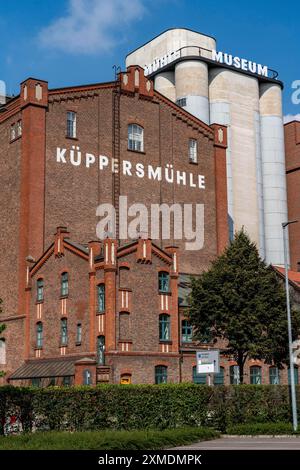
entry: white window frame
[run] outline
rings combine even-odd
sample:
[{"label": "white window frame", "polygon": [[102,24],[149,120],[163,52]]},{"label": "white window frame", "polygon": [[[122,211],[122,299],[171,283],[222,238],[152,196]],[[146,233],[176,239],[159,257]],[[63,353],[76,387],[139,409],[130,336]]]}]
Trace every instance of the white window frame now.
[{"label": "white window frame", "polygon": [[128,149],[131,150],[140,152],[144,152],[144,131],[143,127],[137,124],[128,124]]},{"label": "white window frame", "polygon": [[67,137],[74,138],[78,137],[77,136],[77,113],[73,111],[67,111]]},{"label": "white window frame", "polygon": [[189,139],[189,161],[193,163],[197,163],[198,161],[198,141],[195,139],[191,139],[193,138]]}]

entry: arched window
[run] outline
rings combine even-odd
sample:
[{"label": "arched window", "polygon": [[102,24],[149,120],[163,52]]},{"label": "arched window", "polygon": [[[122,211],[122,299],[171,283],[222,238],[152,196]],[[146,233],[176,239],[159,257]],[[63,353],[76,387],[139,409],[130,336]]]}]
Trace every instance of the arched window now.
[{"label": "arched window", "polygon": [[280,383],[280,376],[278,367],[275,367],[273,366],[269,368],[269,380],[270,384],[275,385],[279,385]]},{"label": "arched window", "polygon": [[233,385],[238,385],[240,384],[240,380],[239,367],[236,365],[231,365],[230,368],[230,384]]},{"label": "arched window", "polygon": [[165,293],[169,292],[169,274],[166,272],[160,271],[158,277],[158,286],[159,292],[161,292]]},{"label": "arched window", "polygon": [[39,278],[37,281],[37,301],[40,302],[44,300],[44,282],[42,278]]},{"label": "arched window", "polygon": [[263,384],[262,383],[262,378],[261,367],[259,366],[253,366],[251,367],[250,368],[250,384],[259,385]]},{"label": "arched window", "polygon": [[191,342],[192,340],[192,326],[188,320],[182,320],[181,325],[182,338],[182,342]]},{"label": "arched window", "polygon": [[206,374],[198,374],[197,371],[197,366],[193,366],[193,382],[196,384],[206,384]]},{"label": "arched window", "polygon": [[159,340],[162,341],[170,341],[170,316],[166,314],[162,314],[160,315],[159,316]]},{"label": "arched window", "polygon": [[6,343],[4,338],[1,338],[0,341],[0,364],[6,364]]},{"label": "arched window", "polygon": [[136,124],[129,124],[128,127],[128,149],[131,150],[142,152],[144,151],[144,129],[140,126]]},{"label": "arched window", "polygon": [[220,368],[220,372],[213,375],[214,379],[214,384],[215,386],[220,385],[224,385],[224,367],[221,366]]},{"label": "arched window", "polygon": [[68,274],[69,273],[65,272],[61,274],[61,296],[67,296],[69,292],[69,279]]},{"label": "arched window", "polygon": [[104,365],[105,363],[105,337],[102,335],[97,337],[97,361],[98,365]]},{"label": "arched window", "polygon": [[168,370],[167,366],[165,366],[159,365],[155,367],[155,383],[158,384],[167,383],[167,376]]},{"label": "arched window", "polygon": [[42,322],[38,322],[36,325],[36,347],[38,348],[42,348],[43,346],[43,326]]},{"label": "arched window", "polygon": [[[295,364],[294,366],[294,379],[295,385],[298,385],[299,381],[298,370],[298,368]],[[291,385],[291,379],[290,368],[288,368],[288,384]]]},{"label": "arched window", "polygon": [[81,344],[82,338],[82,324],[80,323],[78,323],[76,329],[76,342],[77,344]]},{"label": "arched window", "polygon": [[66,318],[62,318],[61,321],[61,345],[63,346],[67,345],[68,341],[68,331],[67,320]]},{"label": "arched window", "polygon": [[92,375],[90,370],[86,369],[83,372],[83,384],[86,385],[92,385]]},{"label": "arched window", "polygon": [[105,285],[103,284],[101,284],[97,286],[98,307],[98,312],[100,313],[104,313],[105,311]]}]

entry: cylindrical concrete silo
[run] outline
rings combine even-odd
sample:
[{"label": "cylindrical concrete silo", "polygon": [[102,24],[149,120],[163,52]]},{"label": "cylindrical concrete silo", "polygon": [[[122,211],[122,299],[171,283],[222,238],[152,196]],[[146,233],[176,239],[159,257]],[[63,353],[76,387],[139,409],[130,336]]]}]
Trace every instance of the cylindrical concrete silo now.
[{"label": "cylindrical concrete silo", "polygon": [[201,120],[208,124],[209,122],[209,109],[208,86],[208,68],[207,63],[196,60],[188,60],[177,63],[175,67],[176,101],[186,110]]},{"label": "cylindrical concrete silo", "polygon": [[169,99],[175,102],[176,98],[175,83],[174,71],[166,71],[168,72],[163,72],[156,75],[154,79],[154,86],[157,91],[165,96]]},{"label": "cylindrical concrete silo", "polygon": [[260,86],[260,111],[261,133],[261,142],[263,181],[264,211],[265,229],[266,261],[276,265],[283,265],[284,261],[282,223],[288,219],[287,208],[286,183],[285,166],[284,141],[284,133],[282,115],[282,93],[280,85],[269,83],[262,83]]},{"label": "cylindrical concrete silo", "polygon": [[252,241],[256,242],[262,256],[264,255],[263,232],[263,221],[259,210],[262,188],[258,177],[261,172],[258,136],[256,119],[259,111],[259,86],[257,78],[222,68],[212,68],[209,74],[209,93],[211,118],[211,123],[215,122],[224,124],[228,126],[229,142],[227,153],[228,212],[231,238],[234,231],[244,228],[250,237]]}]

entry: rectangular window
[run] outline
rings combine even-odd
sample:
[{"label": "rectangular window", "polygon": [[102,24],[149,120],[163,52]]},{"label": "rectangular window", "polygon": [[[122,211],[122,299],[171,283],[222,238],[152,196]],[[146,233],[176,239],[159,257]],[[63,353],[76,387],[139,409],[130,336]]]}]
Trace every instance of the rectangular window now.
[{"label": "rectangular window", "polygon": [[192,326],[187,320],[183,320],[182,323],[182,342],[191,342],[192,340]]},{"label": "rectangular window", "polygon": [[62,272],[61,279],[61,296],[63,297],[68,296],[69,291],[68,274],[67,272],[63,273]]},{"label": "rectangular window", "polygon": [[14,124],[12,124],[10,128],[10,139],[11,141],[15,139],[16,139],[16,125]]},{"label": "rectangular window", "polygon": [[38,302],[42,302],[44,299],[44,284],[43,279],[38,279],[37,282],[37,300]]},{"label": "rectangular window", "polygon": [[159,316],[159,337],[160,341],[169,341],[170,339],[170,316],[166,314],[163,314]]},{"label": "rectangular window", "polygon": [[20,119],[17,123],[17,135],[19,138],[22,134],[22,122]]},{"label": "rectangular window", "polygon": [[68,111],[67,114],[67,137],[76,138],[76,113],[71,111]]},{"label": "rectangular window", "polygon": [[81,324],[77,324],[76,337],[76,343],[79,344],[81,343],[82,339],[82,326]]},{"label": "rectangular window", "polygon": [[144,151],[144,146],[143,135],[144,131],[142,127],[136,124],[130,124],[128,127],[128,149],[131,150],[142,152]]},{"label": "rectangular window", "polygon": [[181,107],[186,107],[187,103],[187,100],[185,96],[184,98],[180,98],[176,100],[176,104]]},{"label": "rectangular window", "polygon": [[68,339],[67,321],[67,319],[62,319],[61,322],[61,345],[67,345]]},{"label": "rectangular window", "polygon": [[167,383],[167,366],[156,366],[155,369],[155,382],[156,384],[160,384]]},{"label": "rectangular window", "polygon": [[100,313],[104,313],[105,311],[105,286],[104,284],[100,284],[99,286],[98,284],[98,312]]},{"label": "rectangular window", "polygon": [[189,158],[190,162],[197,163],[198,158],[197,157],[197,140],[193,139],[189,139]]}]

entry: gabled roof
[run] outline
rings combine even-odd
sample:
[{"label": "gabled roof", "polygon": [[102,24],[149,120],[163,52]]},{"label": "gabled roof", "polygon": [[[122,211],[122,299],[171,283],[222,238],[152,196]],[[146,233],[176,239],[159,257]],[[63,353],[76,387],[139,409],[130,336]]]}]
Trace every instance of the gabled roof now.
[{"label": "gabled roof", "polygon": [[[289,283],[296,287],[296,288],[300,289],[300,272],[289,270],[288,271],[288,275]],[[285,270],[283,267],[277,266],[272,266],[276,273],[277,272],[284,280],[285,276]]]}]

